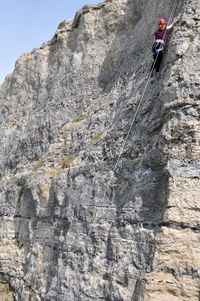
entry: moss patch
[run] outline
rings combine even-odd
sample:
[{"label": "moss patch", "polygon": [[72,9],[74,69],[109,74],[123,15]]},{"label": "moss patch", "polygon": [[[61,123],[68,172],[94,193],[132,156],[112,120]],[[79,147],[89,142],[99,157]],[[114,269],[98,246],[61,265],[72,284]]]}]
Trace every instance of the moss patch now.
[{"label": "moss patch", "polygon": [[61,166],[63,169],[68,168],[69,168],[71,164],[76,158],[76,156],[72,154],[70,155],[65,158],[64,159],[62,162]]},{"label": "moss patch", "polygon": [[103,135],[103,133],[101,132],[99,132],[95,134],[92,138],[92,142],[95,143],[101,139]]},{"label": "moss patch", "polygon": [[82,121],[86,118],[84,115],[81,115],[79,116],[70,122],[73,124],[78,123]]}]

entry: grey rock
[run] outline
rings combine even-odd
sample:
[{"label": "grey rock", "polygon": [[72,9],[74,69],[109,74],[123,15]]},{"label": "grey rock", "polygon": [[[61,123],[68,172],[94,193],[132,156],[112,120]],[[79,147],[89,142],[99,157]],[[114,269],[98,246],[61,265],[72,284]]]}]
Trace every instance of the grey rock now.
[{"label": "grey rock", "polygon": [[[72,20],[63,21],[58,27],[54,37],[39,48],[21,56],[16,63],[14,72],[8,76],[0,88],[1,131],[0,168],[0,224],[0,281],[4,291],[9,286],[13,293],[7,292],[9,300],[57,301],[61,300],[80,301],[98,300],[125,301],[152,301],[171,300],[176,295],[179,300],[187,300],[192,288],[191,300],[197,300],[199,260],[198,232],[200,221],[198,197],[200,191],[199,178],[200,157],[199,38],[199,0],[178,1],[174,11],[177,21],[173,33],[169,38],[159,81],[150,81],[146,91],[143,95],[152,60],[151,54],[152,36],[155,29],[155,20],[161,16],[169,16],[175,1],[153,0],[112,0],[92,6],[84,6]],[[192,252],[185,253],[184,245],[189,249],[192,244]],[[183,256],[178,256],[174,250],[182,250]],[[142,96],[137,116],[135,114]],[[180,186],[186,197],[181,196]],[[6,295],[0,291],[0,298]],[[130,129],[134,115],[135,121]],[[170,249],[173,240],[174,249]],[[185,234],[186,228],[190,235]]]}]

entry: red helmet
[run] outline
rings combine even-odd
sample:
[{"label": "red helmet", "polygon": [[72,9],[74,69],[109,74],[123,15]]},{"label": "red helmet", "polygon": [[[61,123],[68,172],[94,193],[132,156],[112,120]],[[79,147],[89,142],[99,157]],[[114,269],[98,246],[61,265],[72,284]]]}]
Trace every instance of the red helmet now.
[{"label": "red helmet", "polygon": [[159,19],[159,23],[158,21],[159,25],[166,25],[167,23],[166,19],[163,18]]}]

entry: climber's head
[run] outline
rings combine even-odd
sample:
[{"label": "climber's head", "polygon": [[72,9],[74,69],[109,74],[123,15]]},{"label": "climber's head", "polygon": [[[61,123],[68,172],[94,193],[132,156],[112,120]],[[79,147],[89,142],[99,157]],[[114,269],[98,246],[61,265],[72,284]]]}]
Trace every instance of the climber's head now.
[{"label": "climber's head", "polygon": [[162,18],[158,20],[160,21],[158,22],[159,26],[160,29],[163,30],[165,29],[167,24],[166,19]]}]

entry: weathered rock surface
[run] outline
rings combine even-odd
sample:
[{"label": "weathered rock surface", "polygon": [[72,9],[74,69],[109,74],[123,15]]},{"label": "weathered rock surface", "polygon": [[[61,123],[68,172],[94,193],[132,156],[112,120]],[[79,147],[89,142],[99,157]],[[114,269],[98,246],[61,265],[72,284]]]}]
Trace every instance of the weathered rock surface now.
[{"label": "weathered rock surface", "polygon": [[[177,7],[172,0],[114,0],[91,6],[87,6],[78,12],[73,21],[63,21],[59,26],[52,40],[20,57],[12,74],[8,76],[0,89],[1,130],[0,169],[0,300],[37,301],[63,300],[78,301],[99,300],[116,301],[199,301],[200,295],[200,121],[200,66],[200,19],[199,0],[177,1]],[[173,33],[169,40],[160,79],[150,81],[129,136],[126,138],[138,103],[142,96],[152,61],[151,54],[152,34],[155,28],[155,20],[161,16],[169,17],[173,7],[177,22]],[[127,139],[123,153],[121,151]]]}]

